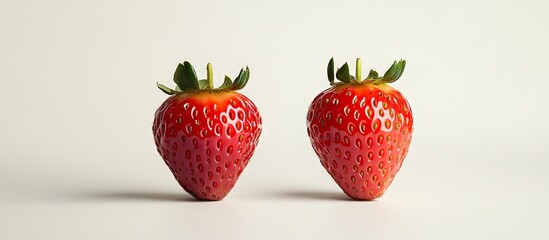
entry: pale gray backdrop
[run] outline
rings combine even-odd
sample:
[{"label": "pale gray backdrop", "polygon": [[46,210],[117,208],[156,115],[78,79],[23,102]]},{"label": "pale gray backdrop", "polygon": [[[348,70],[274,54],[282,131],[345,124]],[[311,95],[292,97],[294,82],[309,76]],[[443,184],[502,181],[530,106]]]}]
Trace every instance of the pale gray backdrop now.
[{"label": "pale gray backdrop", "polygon": [[[0,9],[0,239],[418,239],[549,239],[549,198],[547,168],[549,81],[546,76],[549,39],[547,1],[264,1],[2,1]],[[365,71],[372,67],[384,72],[395,59],[406,58],[408,63],[403,77],[393,85],[405,94],[412,106],[415,119],[415,130],[410,152],[401,171],[385,195],[375,202],[350,202],[321,166],[309,144],[305,124],[306,108],[316,94],[329,86],[325,72],[327,61],[333,56],[337,65],[362,57]],[[174,87],[171,79],[177,63],[190,60],[204,78],[206,63],[212,62],[217,85],[225,73],[234,77],[242,66],[249,65],[252,79],[242,93],[254,100],[263,115],[264,131],[255,155],[232,192],[222,202],[194,202],[177,184],[156,152],[151,132],[153,113],[167,96],[154,87],[156,80]]]}]

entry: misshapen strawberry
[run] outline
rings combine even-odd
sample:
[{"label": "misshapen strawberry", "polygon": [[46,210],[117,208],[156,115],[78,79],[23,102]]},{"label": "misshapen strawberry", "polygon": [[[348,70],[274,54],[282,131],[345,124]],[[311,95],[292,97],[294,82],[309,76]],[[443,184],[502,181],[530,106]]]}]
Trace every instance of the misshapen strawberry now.
[{"label": "misshapen strawberry", "polygon": [[207,66],[208,78],[202,80],[198,80],[194,69],[190,63],[186,62],[178,65],[174,75],[174,80],[177,86],[175,90],[169,88],[161,84],[157,84],[158,88],[171,96],[156,110],[153,128],[154,139],[158,151],[182,188],[196,198],[202,200],[221,200],[230,192],[253,154],[261,134],[262,122],[259,112],[253,102],[245,96],[234,91],[244,88],[249,78],[249,69],[242,69],[234,82],[226,76],[223,84],[218,88],[214,88],[211,65]]},{"label": "misshapen strawberry", "polygon": [[307,130],[314,150],[320,159],[322,165],[346,194],[350,197],[357,200],[371,200],[381,197],[387,189],[398,172],[408,151],[413,129],[413,118],[411,109],[407,101],[399,91],[388,85],[400,77],[405,67],[405,60],[396,61],[381,78],[376,71],[371,70],[367,78],[361,80],[361,61],[357,58],[356,77],[351,75],[347,63],[337,70],[335,76],[341,82],[334,82],[334,63],[332,58],[328,65],[328,77],[332,87],[322,92],[314,99],[309,108],[307,118]]}]

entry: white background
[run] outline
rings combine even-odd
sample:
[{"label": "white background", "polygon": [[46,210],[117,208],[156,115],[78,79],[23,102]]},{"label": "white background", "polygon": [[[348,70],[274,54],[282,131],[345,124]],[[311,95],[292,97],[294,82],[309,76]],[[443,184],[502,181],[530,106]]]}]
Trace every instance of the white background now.
[{"label": "white background", "polygon": [[[549,51],[547,1],[433,1],[171,1],[143,3],[138,1],[0,1],[0,239],[382,239],[549,239],[548,142],[549,101],[547,71]],[[305,125],[307,107],[316,94],[329,86],[325,71],[328,60],[333,56],[337,65],[362,57],[365,71],[372,67],[383,73],[395,59],[407,58],[408,64],[402,78],[393,85],[408,97],[415,116],[415,130],[410,152],[401,171],[385,195],[374,202],[349,201],[321,166],[309,143]],[[187,60],[194,64],[200,77],[205,77],[205,64],[212,62],[217,84],[221,84],[224,73],[235,77],[242,66],[249,65],[252,77],[242,93],[256,101],[264,120],[264,131],[255,155],[232,192],[222,202],[196,202],[180,188],[155,150],[151,129],[154,111],[167,96],[155,87],[156,80],[173,88],[172,75],[178,63]]]}]

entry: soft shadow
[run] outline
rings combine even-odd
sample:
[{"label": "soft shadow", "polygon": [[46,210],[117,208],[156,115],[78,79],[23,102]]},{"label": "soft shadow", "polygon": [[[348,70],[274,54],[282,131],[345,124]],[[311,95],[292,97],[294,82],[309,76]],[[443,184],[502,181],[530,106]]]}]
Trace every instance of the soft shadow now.
[{"label": "soft shadow", "polygon": [[197,200],[191,196],[184,193],[165,193],[143,192],[103,192],[101,193],[91,193],[79,196],[82,198],[101,200],[131,200],[154,201],[161,201],[184,202],[202,202]]},{"label": "soft shadow", "polygon": [[345,201],[353,201],[353,199],[352,199],[347,196],[342,192],[334,192],[312,191],[285,191],[283,192],[278,192],[276,195],[280,197],[296,199],[319,200],[324,200]]}]

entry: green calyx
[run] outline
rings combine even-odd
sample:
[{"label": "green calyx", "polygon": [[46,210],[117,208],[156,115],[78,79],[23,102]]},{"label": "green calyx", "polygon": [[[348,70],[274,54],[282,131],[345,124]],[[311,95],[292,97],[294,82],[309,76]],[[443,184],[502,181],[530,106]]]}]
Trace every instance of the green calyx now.
[{"label": "green calyx", "polygon": [[[391,67],[387,70],[383,76],[378,75],[377,71],[371,69],[368,75],[365,79],[362,79],[361,65],[361,59],[357,57],[356,64],[356,72],[355,76],[351,75],[349,68],[348,63],[344,63],[336,72],[334,69],[334,61],[332,57],[328,64],[327,72],[328,74],[328,79],[331,85],[354,84],[381,84],[392,83],[400,78],[405,68],[406,60],[394,61]],[[336,77],[340,82],[335,82]]]},{"label": "green calyx", "polygon": [[235,80],[233,82],[229,76],[225,76],[223,84],[217,88],[214,88],[213,83],[213,73],[211,64],[208,62],[207,69],[207,78],[199,80],[197,76],[194,68],[189,62],[185,61],[184,63],[179,63],[174,74],[174,81],[176,84],[176,88],[174,89],[169,88],[164,85],[157,82],[157,86],[160,90],[169,95],[192,92],[200,92],[207,91],[214,92],[239,90],[244,88],[249,79],[250,72],[248,67],[242,68]]}]

